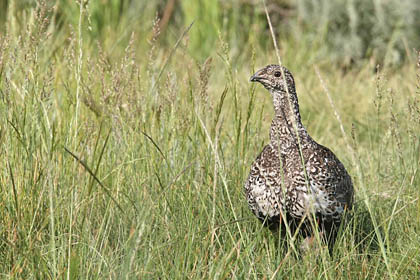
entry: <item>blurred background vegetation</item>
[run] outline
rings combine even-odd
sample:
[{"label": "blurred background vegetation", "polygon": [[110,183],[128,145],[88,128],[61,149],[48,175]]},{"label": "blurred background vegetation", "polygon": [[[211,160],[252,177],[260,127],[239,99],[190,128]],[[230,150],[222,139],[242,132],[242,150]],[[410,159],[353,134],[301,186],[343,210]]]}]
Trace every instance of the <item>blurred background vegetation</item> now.
[{"label": "blurred background vegetation", "polygon": [[[407,57],[413,55],[413,48],[418,48],[420,41],[420,8],[418,0],[342,0],[338,1],[322,0],[266,0],[267,6],[280,42],[285,42],[309,54],[304,58],[314,62],[327,60],[346,67],[365,59],[372,59],[383,65],[402,65]],[[85,35],[90,39],[105,41],[109,38],[114,38],[113,33],[118,34],[118,42],[128,42],[131,32],[150,33],[153,18],[159,17],[161,34],[159,44],[173,46],[181,29],[193,22],[195,27],[189,32],[189,51],[198,58],[207,57],[215,47],[220,33],[231,46],[234,57],[246,56],[250,40],[263,49],[271,48],[272,45],[262,1],[250,0],[215,1],[211,0],[156,0],[152,1],[132,0],[102,0],[100,1],[85,1],[89,13],[88,28]],[[37,1],[31,0],[10,1],[2,0],[0,4],[0,15],[1,29],[4,33],[7,25],[14,24],[19,25],[28,16],[27,11],[36,6]],[[70,26],[77,26],[79,7],[71,0],[46,1],[52,9],[55,32],[62,32]]]}]

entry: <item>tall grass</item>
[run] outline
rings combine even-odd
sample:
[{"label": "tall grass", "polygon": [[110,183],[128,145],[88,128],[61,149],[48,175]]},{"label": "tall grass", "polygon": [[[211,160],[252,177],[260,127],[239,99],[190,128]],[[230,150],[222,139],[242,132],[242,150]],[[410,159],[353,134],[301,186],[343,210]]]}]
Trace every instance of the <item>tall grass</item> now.
[{"label": "tall grass", "polygon": [[[289,252],[289,244],[262,227],[249,211],[242,189],[251,163],[267,141],[272,112],[270,96],[246,82],[256,68],[275,61],[275,53],[256,43],[258,36],[250,34],[249,41],[239,46],[224,32],[213,38],[214,46],[203,53],[190,50],[195,22],[189,31],[187,25],[162,32],[154,14],[137,26],[120,33],[112,31],[106,36],[90,36],[94,29],[92,7],[66,2],[78,17],[71,25],[62,27],[54,18],[54,8],[39,3],[26,11],[9,3],[9,19],[0,40],[0,155],[3,160],[0,166],[0,274],[5,279],[51,278],[182,279],[188,278],[247,279],[401,278],[414,279],[419,277],[420,254],[419,147],[420,115],[419,104],[420,68],[412,58],[398,70],[380,67],[374,72],[375,66],[368,62],[345,73],[336,66],[320,62],[317,66],[335,106],[331,107],[311,61],[304,62],[304,49],[298,49],[293,41],[279,39],[283,62],[294,73],[304,122],[313,138],[335,151],[355,180],[360,168],[360,183],[356,179],[356,205],[351,220],[342,230],[335,247],[334,257],[319,258],[319,250],[297,256]],[[355,165],[333,111],[339,112],[344,130],[354,151]],[[300,54],[300,65],[294,60]],[[238,56],[238,49],[247,52]]]}]

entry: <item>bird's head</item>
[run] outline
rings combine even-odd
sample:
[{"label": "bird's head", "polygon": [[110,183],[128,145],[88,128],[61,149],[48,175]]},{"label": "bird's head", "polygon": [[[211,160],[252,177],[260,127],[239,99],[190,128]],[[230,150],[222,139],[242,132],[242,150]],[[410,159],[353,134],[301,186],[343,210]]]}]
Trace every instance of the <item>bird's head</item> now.
[{"label": "bird's head", "polygon": [[294,92],[295,86],[294,80],[292,75],[288,69],[279,65],[269,65],[259,70],[253,75],[251,76],[250,81],[253,82],[259,82],[268,90],[280,91],[285,92],[286,90],[285,85],[285,81],[289,92],[292,91]]}]

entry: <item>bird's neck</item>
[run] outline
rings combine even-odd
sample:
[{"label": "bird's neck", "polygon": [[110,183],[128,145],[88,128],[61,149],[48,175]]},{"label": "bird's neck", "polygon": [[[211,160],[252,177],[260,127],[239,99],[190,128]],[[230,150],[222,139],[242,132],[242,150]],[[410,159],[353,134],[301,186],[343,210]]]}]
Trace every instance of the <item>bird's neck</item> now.
[{"label": "bird's neck", "polygon": [[304,129],[304,128],[301,122],[301,116],[300,116],[298,100],[295,90],[291,87],[288,92],[284,91],[270,91],[273,98],[273,102],[275,115],[275,119],[276,119],[284,125],[288,126],[295,129]]},{"label": "bird's neck", "polygon": [[287,142],[286,146],[291,144],[294,145],[298,142],[298,137],[300,138],[299,141],[305,141],[310,139],[310,138],[304,126],[302,125],[297,96],[294,90],[290,90],[288,95],[286,92],[271,92],[273,99],[275,115],[271,127],[270,136],[272,144],[280,144],[280,146],[285,146],[283,142]]}]

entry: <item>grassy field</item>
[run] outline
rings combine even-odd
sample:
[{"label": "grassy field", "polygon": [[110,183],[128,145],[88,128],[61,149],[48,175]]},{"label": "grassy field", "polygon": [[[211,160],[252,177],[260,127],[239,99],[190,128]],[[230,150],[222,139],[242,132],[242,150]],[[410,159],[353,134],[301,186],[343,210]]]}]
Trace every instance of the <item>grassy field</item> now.
[{"label": "grassy field", "polygon": [[420,57],[408,47],[403,61],[395,65],[370,56],[344,65],[330,58],[309,39],[278,33],[282,63],[292,71],[296,81],[303,122],[314,139],[332,149],[345,165],[353,179],[356,193],[354,210],[351,218],[341,231],[332,258],[324,247],[297,255],[292,249],[293,240],[283,240],[263,227],[248,209],[242,187],[253,160],[269,140],[269,128],[273,112],[271,97],[263,88],[247,82],[255,70],[277,60],[267,29],[264,16],[254,16],[246,33],[233,31],[247,23],[236,20],[242,16],[234,13],[224,22],[212,22],[221,15],[211,11],[203,19],[192,16],[198,9],[193,3],[182,1],[186,23],[180,23],[175,11],[174,24],[164,28],[152,12],[158,5],[140,1],[141,16],[134,21],[135,11],[118,6],[119,1],[106,1],[117,8],[103,10],[92,1],[86,6],[64,0],[51,7],[39,4],[22,7],[10,1],[0,36],[0,279],[369,279],[420,279],[420,65]]}]

